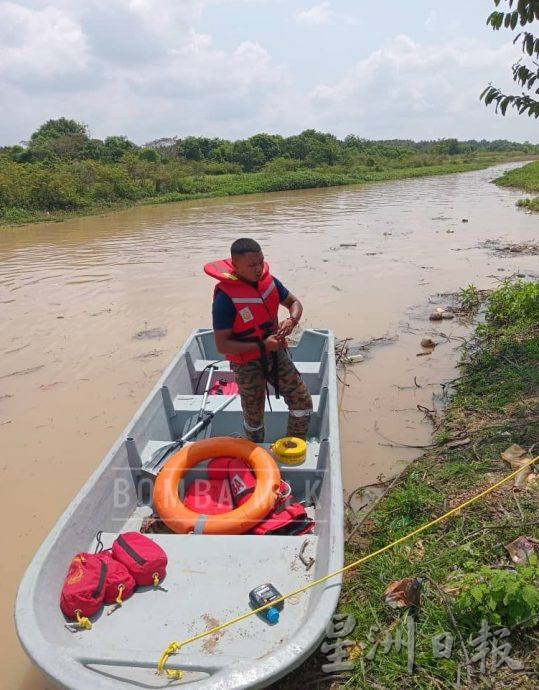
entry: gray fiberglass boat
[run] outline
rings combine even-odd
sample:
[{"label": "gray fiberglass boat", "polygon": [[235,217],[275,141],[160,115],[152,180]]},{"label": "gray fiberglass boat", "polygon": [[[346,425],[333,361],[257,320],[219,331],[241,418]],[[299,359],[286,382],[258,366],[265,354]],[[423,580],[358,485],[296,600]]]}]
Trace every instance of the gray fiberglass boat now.
[{"label": "gray fiberglass boat", "polygon": [[[313,406],[305,461],[298,465],[280,464],[281,478],[290,484],[296,500],[303,503],[309,516],[317,522],[313,533],[300,535],[234,535],[155,533],[148,536],[162,546],[169,558],[164,590],[142,587],[111,616],[103,610],[92,618],[93,629],[71,631],[59,607],[59,597],[69,563],[77,551],[95,552],[97,532],[106,548],[120,532],[140,529],[143,519],[152,513],[152,485],[170,453],[177,447],[179,438],[194,440],[242,433],[242,412],[238,395],[205,395],[213,376],[231,381],[234,375],[215,349],[212,330],[195,330],[153,389],[123,433],[51,531],[27,569],[19,587],[15,616],[19,640],[34,663],[60,687],[81,690],[120,690],[124,688],[155,688],[183,685],[197,689],[267,687],[299,665],[320,645],[337,604],[342,575],[334,576],[286,600],[278,622],[271,626],[259,613],[185,646],[167,660],[167,668],[185,671],[180,681],[155,673],[159,657],[172,640],[183,640],[249,611],[249,591],[269,581],[284,595],[341,568],[343,563],[343,513],[333,333],[326,330],[307,330],[289,351],[312,395]],[[265,413],[266,440],[269,444],[284,435],[288,410],[283,401],[270,394]],[[204,473],[203,465],[189,472]]]}]

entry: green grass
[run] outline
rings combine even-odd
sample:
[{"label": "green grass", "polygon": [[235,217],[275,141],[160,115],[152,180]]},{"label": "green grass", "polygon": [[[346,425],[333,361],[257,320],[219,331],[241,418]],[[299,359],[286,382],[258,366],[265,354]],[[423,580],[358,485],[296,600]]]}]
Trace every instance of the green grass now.
[{"label": "green grass", "polygon": [[482,410],[503,410],[505,406],[523,396],[532,396],[539,388],[539,282],[507,281],[491,294],[486,309],[484,322],[478,326],[476,338],[468,352],[467,376],[459,382],[453,403],[464,408],[474,408]]},{"label": "green grass", "polygon": [[536,338],[520,342],[509,340],[495,348],[487,350],[480,350],[472,356],[472,372],[459,384],[455,398],[455,403],[468,408],[476,408],[482,410],[501,410],[519,396],[531,395],[539,388],[539,342]]},{"label": "green grass", "polygon": [[[539,161],[534,161],[520,168],[505,172],[501,177],[495,180],[496,184],[502,186],[518,188],[531,193],[539,193]],[[535,212],[539,212],[539,197],[535,197],[531,199],[522,199],[517,202],[518,207],[523,207]]]},{"label": "green grass", "polygon": [[74,218],[112,213],[131,207],[133,204],[126,201],[120,201],[111,203],[92,204],[85,206],[84,210],[80,209],[50,211],[52,212],[26,209],[17,207],[5,208],[0,207],[0,226],[22,226],[35,223],[59,223]]},{"label": "green grass", "polygon": [[539,192],[539,161],[534,161],[527,164],[522,167],[507,171],[499,178],[495,180],[496,184],[502,186],[519,188],[529,192]]},{"label": "green grass", "polygon": [[[277,174],[264,172],[207,176],[200,180],[200,187],[193,187],[193,193],[205,196],[233,196],[238,195],[347,185],[435,175],[439,175],[483,169],[500,161],[497,157],[489,156],[472,161],[456,160],[449,163],[377,170],[366,169],[360,170],[335,172],[330,169],[310,170],[300,170]],[[172,193],[153,197],[142,203],[161,203],[165,201],[180,201],[190,197],[190,195]]]},{"label": "green grass", "polygon": [[[504,545],[522,534],[539,540],[539,480],[515,494],[512,481],[407,542],[395,546],[345,574],[338,612],[352,614],[358,623],[349,637],[355,642],[353,671],[342,673],[338,684],[361,690],[437,690],[454,686],[460,664],[462,687],[515,689],[536,687],[539,672],[538,637],[530,633],[527,626],[536,627],[537,620],[515,628],[508,639],[512,646],[510,656],[525,664],[526,672],[512,673],[506,666],[481,676],[478,664],[472,664],[472,684],[467,686],[463,643],[470,657],[478,652],[469,642],[478,635],[483,616],[495,630],[539,609],[539,568],[535,565],[514,572]],[[346,564],[387,545],[459,505],[509,473],[509,467],[499,456],[512,442],[527,448],[539,442],[539,336],[535,296],[539,283],[505,283],[487,300],[485,319],[462,363],[462,375],[435,440],[439,446],[408,466],[395,487],[381,501],[346,548]],[[415,663],[413,675],[407,673],[406,647],[398,653],[393,646],[386,655],[380,646],[373,661],[366,658],[372,646],[369,637],[383,643],[385,636],[401,629],[406,641],[406,615],[415,616]],[[394,610],[384,603],[384,592],[389,583],[407,577],[423,578],[420,607]],[[327,675],[321,673],[321,665],[329,661],[320,651],[302,668],[281,681],[275,688],[286,690],[302,686],[330,687]],[[450,659],[434,657],[431,639],[446,631],[455,637]],[[466,436],[470,439],[469,445],[449,449],[445,444],[452,439]],[[374,639],[372,626],[379,628]]]},{"label": "green grass", "polygon": [[517,201],[517,206],[521,207],[526,208],[534,212],[539,212],[539,197],[536,197],[532,199],[527,198],[521,199]]}]

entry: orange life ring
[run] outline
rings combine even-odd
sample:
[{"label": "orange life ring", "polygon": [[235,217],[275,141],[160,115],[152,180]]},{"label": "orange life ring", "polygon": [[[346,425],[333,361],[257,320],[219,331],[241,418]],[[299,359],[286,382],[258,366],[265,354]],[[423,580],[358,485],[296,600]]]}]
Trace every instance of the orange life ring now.
[{"label": "orange life ring", "polygon": [[[230,534],[242,534],[252,528],[273,509],[280,484],[280,473],[277,465],[269,453],[263,448],[248,440],[229,437],[212,437],[189,444],[172,454],[159,473],[154,484],[153,503],[158,514],[168,527],[177,533]],[[191,510],[184,505],[178,494],[178,485],[187,469],[206,459],[220,456],[235,456],[241,458],[254,470],[257,482],[254,492],[246,502],[229,512],[212,515],[202,515]]]}]

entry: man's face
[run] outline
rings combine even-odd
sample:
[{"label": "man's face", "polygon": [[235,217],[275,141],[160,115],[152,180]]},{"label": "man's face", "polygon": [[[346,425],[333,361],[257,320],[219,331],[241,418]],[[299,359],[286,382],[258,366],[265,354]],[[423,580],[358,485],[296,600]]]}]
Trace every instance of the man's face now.
[{"label": "man's face", "polygon": [[249,252],[244,254],[233,257],[232,260],[236,275],[240,278],[248,282],[258,282],[262,276],[263,270],[264,256],[262,252]]}]

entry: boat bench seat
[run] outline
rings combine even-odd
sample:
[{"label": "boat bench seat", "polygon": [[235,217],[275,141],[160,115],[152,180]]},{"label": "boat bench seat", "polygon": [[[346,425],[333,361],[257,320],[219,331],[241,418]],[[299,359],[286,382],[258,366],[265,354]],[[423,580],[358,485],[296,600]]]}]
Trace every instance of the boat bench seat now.
[{"label": "boat bench seat", "polygon": [[[285,475],[287,480],[291,481],[294,476],[303,476],[303,479],[309,479],[318,475],[319,471],[324,468],[327,460],[327,448],[317,439],[312,438],[308,440],[306,458],[304,462],[297,465],[289,465],[276,461],[281,471]],[[151,476],[155,477],[162,466],[162,462],[159,462],[154,468],[152,465],[152,459],[160,450],[165,449],[170,446],[170,441],[162,440],[149,440],[142,451],[141,458],[142,470],[146,476]],[[198,476],[197,471],[202,473],[201,476],[205,476],[205,470],[204,463],[200,463],[200,470],[194,469],[190,470],[193,476]],[[262,445],[268,452],[272,443],[263,443]]]},{"label": "boat bench seat", "polygon": [[[202,403],[203,395],[177,395],[173,402],[174,411],[183,413],[198,414]],[[270,413],[270,408],[269,403],[271,403],[271,411],[274,413],[284,413],[288,414],[288,408],[282,396],[278,399],[273,395],[270,395],[270,401],[266,400],[265,411]],[[208,413],[213,411],[228,399],[235,397],[228,395],[212,395],[207,398],[205,409]],[[241,412],[241,401],[239,395],[219,414],[230,412]],[[320,395],[312,395],[313,409],[313,413],[318,412]]]},{"label": "boat bench seat", "polygon": [[[208,425],[197,437],[229,435],[233,433],[243,434],[243,415],[240,396],[212,395],[207,397],[205,411],[210,413],[216,411],[225,401],[230,400],[228,406],[216,413]],[[174,437],[178,438],[189,432],[197,422],[203,395],[177,395],[172,402],[171,409],[174,415],[173,420],[176,432]],[[270,401],[265,403],[264,423],[267,441],[272,442],[284,435],[287,424],[289,410],[282,396],[278,399],[270,394]],[[324,412],[324,404],[325,396],[317,395],[312,395],[313,408],[309,431],[310,435],[317,435],[319,431],[319,418]]]},{"label": "boat bench seat", "polygon": [[[215,542],[229,541],[228,546],[221,549],[227,553],[237,548],[241,551],[243,558],[247,552],[252,556],[252,551],[244,549],[246,540],[255,550],[268,551],[268,544],[263,543],[263,539],[270,540],[272,548],[278,545],[282,547],[274,549],[276,553],[280,553],[282,549],[290,550],[295,558],[297,554],[296,549],[301,547],[306,540],[309,542],[310,552],[315,555],[319,536],[317,534],[299,535],[252,535],[248,534],[238,535],[205,535],[162,533],[147,533],[146,535],[161,546],[173,560],[174,554],[181,563],[183,572],[189,572],[184,569],[187,555],[194,555],[199,548],[202,554],[207,553],[208,545],[215,546]],[[140,520],[139,516],[134,516],[132,522],[128,520],[120,532],[102,532],[98,534],[104,549],[111,548],[113,541],[122,533],[126,531],[138,531],[140,526]],[[99,543],[95,537],[90,547],[92,554]]]},{"label": "boat bench seat", "polygon": [[[226,372],[231,371],[229,361],[222,361],[215,363],[215,360],[196,359],[194,363],[194,367],[197,374],[203,371],[214,362],[216,370]],[[314,373],[318,374],[321,365],[321,361],[307,361],[303,362],[299,361],[298,362],[294,361],[296,367],[300,373]]]},{"label": "boat bench seat", "polygon": [[[294,361],[294,365],[302,377],[308,387],[311,389],[318,383],[319,384],[322,374],[323,361]],[[198,359],[194,361],[194,372],[197,378],[212,364],[215,364],[216,371],[224,374],[224,378],[232,378],[233,375],[228,361],[215,362],[215,360]]]}]

